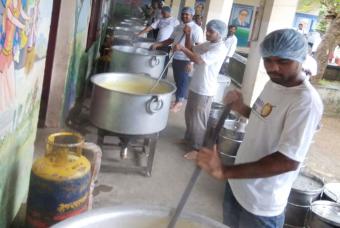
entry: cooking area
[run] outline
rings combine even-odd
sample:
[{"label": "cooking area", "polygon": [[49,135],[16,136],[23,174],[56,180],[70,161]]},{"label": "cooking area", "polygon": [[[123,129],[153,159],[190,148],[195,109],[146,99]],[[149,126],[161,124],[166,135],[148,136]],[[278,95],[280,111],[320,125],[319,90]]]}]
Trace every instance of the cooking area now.
[{"label": "cooking area", "polygon": [[[0,228],[90,227],[143,228],[326,228],[340,227],[340,166],[339,135],[340,129],[338,85],[337,76],[327,77],[327,64],[338,65],[337,43],[340,35],[335,28],[339,21],[338,4],[325,1],[284,0],[256,1],[238,0],[231,1],[215,0],[79,0],[75,1],[19,0],[6,0],[0,5],[4,7],[0,29],[0,167]],[[320,40],[315,36],[320,33]]]}]

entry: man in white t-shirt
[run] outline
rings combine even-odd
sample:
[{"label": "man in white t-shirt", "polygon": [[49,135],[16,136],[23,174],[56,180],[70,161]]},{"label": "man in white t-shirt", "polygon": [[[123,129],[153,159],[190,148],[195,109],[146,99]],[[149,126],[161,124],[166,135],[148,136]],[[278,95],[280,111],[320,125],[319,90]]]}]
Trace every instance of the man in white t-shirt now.
[{"label": "man in white t-shirt", "polygon": [[[155,29],[159,29],[156,41],[159,42],[169,39],[169,38],[173,32],[175,27],[179,25],[179,21],[175,18],[171,17],[171,8],[168,6],[164,6],[162,9],[162,18],[157,20],[149,26],[137,34],[137,36],[147,33]],[[157,49],[163,51],[164,51],[169,54],[170,50],[171,50],[171,46],[167,45],[169,46],[164,46]],[[169,60],[169,55],[165,58],[164,66],[166,66]],[[166,78],[167,74],[167,68],[164,74],[162,78]]]},{"label": "man in white t-shirt", "polygon": [[[185,45],[186,38],[183,30],[189,27],[191,30],[190,40],[194,44],[198,44],[204,42],[203,32],[202,28],[197,25],[192,19],[195,12],[193,8],[187,7],[182,8],[181,17],[183,23],[177,26],[174,30],[172,34],[169,39],[153,44],[152,48],[154,49],[170,45],[174,43],[180,43],[182,46]],[[176,93],[176,98],[175,102],[171,105],[171,111],[176,112],[180,111],[187,92],[188,87],[189,75],[192,69],[192,64],[189,58],[181,51],[174,51],[174,58],[172,64],[173,71],[175,82],[177,88]]]},{"label": "man in white t-shirt", "polygon": [[179,44],[175,45],[174,50],[182,52],[195,64],[191,82],[189,88],[189,93],[188,100],[185,111],[186,132],[184,139],[193,150],[198,151],[202,146],[207,126],[207,122],[209,115],[212,101],[217,89],[217,79],[219,71],[227,53],[227,49],[222,38],[226,35],[227,29],[226,24],[219,20],[212,20],[207,24],[206,37],[207,41],[194,47],[190,38],[191,32],[190,27],[186,27],[185,31],[186,37],[185,47]]},{"label": "man in white t-shirt", "polygon": [[145,33],[147,33],[155,29],[159,29],[158,35],[156,39],[156,42],[161,42],[168,39],[171,35],[173,32],[175,27],[179,25],[179,21],[171,16],[171,8],[168,6],[164,6],[162,9],[162,18],[157,20],[143,30],[136,34],[139,36]]},{"label": "man in white t-shirt", "polygon": [[234,54],[236,50],[238,41],[236,36],[235,35],[237,28],[235,25],[229,25],[228,28],[228,32],[227,37],[226,37],[224,42],[227,48],[227,55],[220,73],[223,74],[228,75],[229,73],[228,68],[230,59]]},{"label": "man in white t-shirt", "polygon": [[306,156],[314,134],[322,116],[323,106],[320,96],[301,71],[307,52],[307,43],[304,37],[293,29],[281,29],[273,32],[266,36],[260,47],[266,71],[270,78],[252,108],[243,103],[242,93],[235,91],[228,93],[225,99],[225,103],[231,105],[231,109],[249,118],[245,137],[238,151],[234,166],[223,166],[216,150],[203,149],[197,153],[197,164],[215,178],[227,181],[223,209],[224,223],[232,227],[250,227],[254,228],[261,227],[275,228],[282,227],[284,222],[284,211],[292,185]]}]

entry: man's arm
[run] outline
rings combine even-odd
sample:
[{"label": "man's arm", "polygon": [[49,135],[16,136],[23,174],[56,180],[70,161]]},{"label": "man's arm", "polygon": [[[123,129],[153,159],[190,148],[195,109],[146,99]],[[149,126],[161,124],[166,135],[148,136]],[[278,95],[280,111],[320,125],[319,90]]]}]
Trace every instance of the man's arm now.
[{"label": "man's arm", "polygon": [[176,44],[174,47],[174,51],[182,51],[190,60],[191,61],[197,64],[203,64],[204,62],[200,55],[192,51],[187,48],[180,45],[181,44]]},{"label": "man's arm", "polygon": [[168,38],[168,39],[161,42],[157,42],[152,45],[151,48],[152,49],[154,50],[161,47],[168,46],[174,42],[174,40],[172,38]]},{"label": "man's arm", "polygon": [[139,36],[143,34],[147,33],[153,30],[154,29],[150,26],[149,26],[145,28],[141,31],[137,33],[137,36]]},{"label": "man's arm", "polygon": [[230,179],[242,179],[261,178],[265,178],[296,170],[299,166],[299,162],[296,161],[289,158],[280,152],[276,152],[265,157],[259,160],[254,162],[241,164],[232,166],[224,166],[222,163],[216,148],[215,146],[214,150],[210,150],[205,148],[198,152],[197,157],[197,165],[199,166],[209,174],[217,179],[223,180]]}]

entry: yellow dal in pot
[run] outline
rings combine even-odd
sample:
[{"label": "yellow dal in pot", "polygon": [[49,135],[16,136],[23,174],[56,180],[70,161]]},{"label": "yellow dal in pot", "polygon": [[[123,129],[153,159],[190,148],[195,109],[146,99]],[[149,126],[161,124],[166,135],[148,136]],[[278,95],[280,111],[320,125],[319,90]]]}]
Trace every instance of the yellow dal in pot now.
[{"label": "yellow dal in pot", "polygon": [[[152,83],[148,83],[137,81],[111,81],[109,82],[105,82],[98,84],[102,87],[111,90],[128,93],[137,94],[149,94],[150,90],[153,85],[153,80]],[[154,94],[162,94],[167,93],[169,92],[169,88],[165,85],[159,84],[158,86],[153,89],[151,93]]]}]

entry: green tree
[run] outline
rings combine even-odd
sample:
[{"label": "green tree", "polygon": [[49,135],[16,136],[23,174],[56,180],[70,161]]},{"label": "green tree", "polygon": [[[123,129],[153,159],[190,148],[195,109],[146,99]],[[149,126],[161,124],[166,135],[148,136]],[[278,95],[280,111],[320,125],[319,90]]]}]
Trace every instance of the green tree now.
[{"label": "green tree", "polygon": [[322,41],[319,46],[316,53],[316,57],[318,64],[318,75],[313,79],[317,82],[322,79],[328,63],[328,57],[330,52],[334,51],[337,44],[340,44],[340,0],[320,0],[321,5],[322,4],[320,12],[320,23],[318,24],[318,28],[325,31]]}]

